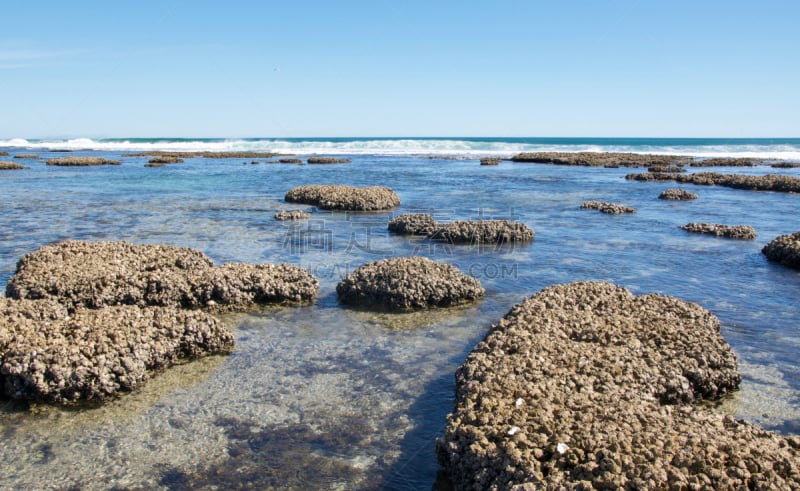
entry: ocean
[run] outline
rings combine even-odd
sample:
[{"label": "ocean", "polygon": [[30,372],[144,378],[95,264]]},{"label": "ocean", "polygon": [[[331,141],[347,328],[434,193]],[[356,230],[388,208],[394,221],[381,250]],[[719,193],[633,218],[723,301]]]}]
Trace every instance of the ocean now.
[{"label": "ocean", "polygon": [[[522,151],[601,151],[758,158],[769,161],[755,167],[713,168],[722,173],[800,175],[800,168],[769,168],[770,161],[800,161],[800,139],[494,138],[374,138],[84,139],[0,140],[1,151],[30,169],[0,172],[0,287],[4,287],[21,256],[43,245],[69,239],[114,240],[193,247],[216,261],[287,262],[308,268],[320,279],[321,293],[315,305],[224,316],[237,338],[233,354],[188,363],[154,376],[143,389],[98,408],[75,410],[5,401],[0,416],[0,489],[235,489],[244,487],[294,489],[430,489],[438,484],[434,444],[453,405],[454,372],[475,344],[514,305],[548,285],[581,280],[610,280],[638,294],[656,292],[699,303],[721,319],[723,335],[737,353],[743,380],[741,391],[715,408],[781,433],[800,434],[800,301],[800,273],[766,261],[760,250],[772,238],[800,230],[800,195],[670,183],[626,181],[624,175],[645,169],[573,167],[505,162],[497,166],[479,166],[480,157],[508,157]],[[409,314],[372,313],[341,307],[334,291],[341,276],[370,260],[418,254],[455,265],[480,280],[487,292],[484,301],[471,307]],[[533,243],[490,247],[441,245],[422,239],[389,235],[385,227],[392,217],[405,212],[429,212],[439,220],[506,218],[523,222],[536,231]],[[384,213],[334,213],[315,210],[308,222],[281,223],[272,217],[280,209],[312,209],[283,202],[285,192],[301,184],[334,184],[391,186],[401,197],[401,207]],[[352,163],[336,165],[272,165],[265,159],[195,158],[161,168],[145,168],[148,157],[130,157],[129,152],[152,151],[256,151],[348,157]],[[693,221],[754,226],[758,239],[745,241],[690,234],[677,227]],[[46,166],[42,160],[71,155],[101,156],[121,160],[120,166],[74,168]],[[634,215],[613,216],[579,208],[589,199],[621,203],[638,209]],[[700,195],[688,203],[658,200],[660,191],[680,186]],[[39,159],[15,159],[22,154],[37,154]]]}]

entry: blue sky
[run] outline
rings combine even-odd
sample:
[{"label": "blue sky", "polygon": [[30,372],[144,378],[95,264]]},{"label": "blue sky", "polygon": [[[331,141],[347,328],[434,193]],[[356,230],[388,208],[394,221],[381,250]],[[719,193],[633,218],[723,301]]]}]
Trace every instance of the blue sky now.
[{"label": "blue sky", "polygon": [[229,2],[175,1],[100,2],[79,1],[4,2],[0,13],[0,138],[96,137],[499,136],[639,136],[800,137],[800,2],[794,1],[496,1],[355,1]]}]

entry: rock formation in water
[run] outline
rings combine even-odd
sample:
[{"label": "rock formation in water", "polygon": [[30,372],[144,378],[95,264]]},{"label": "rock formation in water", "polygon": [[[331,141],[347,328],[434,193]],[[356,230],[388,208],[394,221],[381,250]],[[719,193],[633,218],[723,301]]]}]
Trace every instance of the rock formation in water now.
[{"label": "rock formation in water", "polygon": [[403,235],[420,235],[427,236],[433,233],[438,227],[437,223],[432,215],[421,213],[407,213],[399,215],[391,220],[388,225],[388,230],[393,233]]},{"label": "rock formation in water", "polygon": [[592,209],[600,211],[607,214],[618,214],[635,213],[637,209],[623,205],[593,200],[585,201],[581,206],[582,209]]},{"label": "rock formation in water", "polygon": [[623,288],[604,282],[582,282],[548,287],[511,310],[473,350],[456,374],[456,401],[443,437],[436,442],[439,460],[456,489],[506,490],[567,489],[794,489],[800,485],[800,437],[780,437],[755,426],[718,413],[701,403],[716,400],[737,389],[740,383],[735,354],[721,336],[719,321],[701,306],[655,293],[636,297]]},{"label": "rock formation in water", "polygon": [[658,198],[664,200],[694,200],[698,198],[698,195],[687,190],[674,188],[669,188],[661,193]]},{"label": "rock formation in water", "polygon": [[345,304],[391,310],[408,311],[430,308],[455,306],[475,302],[483,297],[484,291],[478,280],[466,275],[451,265],[436,262],[423,257],[401,257],[381,260],[365,264],[343,278],[336,288],[339,300]]},{"label": "rock formation in water", "polygon": [[136,245],[124,242],[98,242],[68,241],[43,247],[23,257],[18,263],[16,272],[8,281],[6,294],[9,298],[24,299],[50,298],[72,309],[83,307],[95,309],[113,305],[162,306],[196,309],[204,308],[216,311],[244,311],[256,305],[313,301],[318,293],[318,282],[307,270],[288,264],[257,264],[233,263],[215,267],[210,258],[196,250],[163,245]]},{"label": "rock formation in water", "polygon": [[756,238],[757,234],[755,230],[752,226],[744,225],[733,226],[707,223],[698,223],[694,222],[678,227],[684,230],[693,233],[707,234],[719,237],[730,238],[744,240],[752,240]]},{"label": "rock formation in water", "polygon": [[502,244],[531,242],[535,235],[533,230],[523,223],[507,220],[474,220],[472,221],[456,221],[438,226],[430,236],[432,240],[440,241],[455,244]]},{"label": "rock formation in water", "polygon": [[282,210],[274,214],[275,219],[284,221],[289,220],[300,220],[307,219],[311,217],[311,213],[303,210]]},{"label": "rock formation in water", "polygon": [[794,269],[800,269],[800,231],[795,233],[786,235],[781,235],[770,242],[762,248],[762,252],[770,261],[779,263]]},{"label": "rock formation in water", "polygon": [[400,198],[392,189],[380,186],[358,187],[339,185],[304,185],[292,189],[284,195],[287,202],[298,203],[313,205],[325,210],[350,211],[376,211],[387,210],[400,205]]},{"label": "rock formation in water", "polygon": [[168,367],[181,360],[192,359],[211,354],[231,352],[234,344],[233,336],[220,321],[205,312],[181,310],[169,307],[147,307],[125,306],[103,307],[97,310],[83,309],[70,313],[66,307],[51,300],[17,300],[0,297],[0,392],[9,398],[38,400],[61,403],[76,401],[104,401],[124,391],[134,390],[147,380],[150,372]]}]

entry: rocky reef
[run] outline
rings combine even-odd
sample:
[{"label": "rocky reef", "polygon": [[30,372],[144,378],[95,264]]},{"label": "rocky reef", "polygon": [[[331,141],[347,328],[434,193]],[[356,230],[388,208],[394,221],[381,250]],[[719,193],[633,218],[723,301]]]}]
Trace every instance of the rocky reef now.
[{"label": "rocky reef", "polygon": [[397,216],[390,221],[388,225],[389,232],[402,235],[421,235],[426,236],[430,235],[438,228],[438,224],[432,215],[421,213],[405,213]]},{"label": "rocky reef", "polygon": [[0,170],[16,170],[27,169],[28,167],[15,163],[17,162],[5,161],[0,161]]},{"label": "rocky reef", "polygon": [[343,278],[336,288],[339,300],[344,304],[390,310],[409,311],[438,307],[450,307],[475,302],[483,297],[484,291],[478,280],[464,274],[453,266],[433,261],[423,257],[401,257],[381,260],[365,264]]},{"label": "rocky reef", "polygon": [[718,167],[722,166],[727,167],[751,167],[763,163],[763,159],[744,158],[724,157],[718,157],[716,158],[705,158],[692,161],[689,165],[695,167]]},{"label": "rocky reef", "polygon": [[381,186],[357,187],[342,185],[304,185],[292,189],[284,195],[287,202],[313,205],[325,210],[350,211],[376,211],[387,210],[400,205],[400,198],[392,189]]},{"label": "rocky reef", "polygon": [[301,159],[293,158],[282,158],[277,161],[277,162],[283,164],[303,164],[303,162]]},{"label": "rocky reef", "polygon": [[499,165],[502,159],[498,158],[484,158],[480,159],[480,165],[485,166],[494,166]]},{"label": "rocky reef", "polygon": [[675,181],[679,183],[702,185],[716,185],[738,189],[796,193],[800,192],[800,177],[770,174],[759,176],[732,174],[724,174],[712,172],[705,172],[685,174],[660,173],[634,173],[626,175],[626,179],[640,181]]},{"label": "rocky reef", "polygon": [[36,154],[17,154],[13,156],[16,159],[37,159],[40,157]]},{"label": "rocky reef", "polygon": [[344,158],[324,157],[310,157],[306,160],[308,164],[333,164],[350,163],[352,160]]},{"label": "rocky reef", "polygon": [[300,220],[307,219],[311,217],[311,213],[303,210],[282,210],[274,214],[275,219],[284,221],[289,220]]},{"label": "rocky reef", "polygon": [[774,239],[764,246],[761,252],[766,256],[769,261],[776,262],[791,268],[800,270],[800,232],[796,232],[792,234],[782,235]]},{"label": "rocky reef", "polygon": [[456,221],[438,226],[429,236],[433,240],[455,244],[499,244],[531,242],[535,235],[533,230],[523,223],[507,220],[473,220],[471,221]]},{"label": "rocky reef", "polygon": [[506,490],[567,489],[796,489],[800,484],[800,438],[780,436],[715,412],[703,402],[716,400],[737,389],[740,383],[735,354],[721,336],[719,320],[701,306],[659,294],[635,296],[625,289],[605,282],[581,282],[548,287],[511,309],[473,350],[456,374],[456,402],[443,436],[436,442],[439,461],[456,489]]},{"label": "rocky reef", "polygon": [[4,157],[9,156],[9,153],[6,151],[0,151],[0,157]]},{"label": "rocky reef", "polygon": [[32,399],[58,403],[81,401],[103,402],[121,392],[134,390],[147,380],[150,372],[168,367],[181,360],[192,359],[211,354],[231,352],[234,344],[233,336],[220,321],[205,312],[181,310],[169,307],[147,307],[123,306],[105,307],[95,310],[81,309],[69,314],[66,307],[51,300],[16,300],[0,297],[0,389],[5,396],[17,399]]},{"label": "rocky reef", "polygon": [[540,163],[560,165],[598,167],[641,167],[682,165],[690,161],[690,158],[681,156],[638,154],[630,153],[600,152],[578,152],[574,153],[564,152],[535,152],[531,153],[520,153],[510,159],[514,162]]},{"label": "rocky reef", "polygon": [[757,234],[755,230],[752,226],[744,225],[733,226],[707,223],[700,223],[692,222],[678,228],[692,233],[696,233],[713,235],[719,237],[730,238],[744,240],[752,240],[756,238]]},{"label": "rocky reef", "polygon": [[240,311],[264,304],[305,302],[314,300],[318,292],[318,282],[307,270],[288,264],[258,264],[232,263],[215,267],[211,259],[196,250],[163,245],[136,245],[124,242],[98,242],[69,241],[43,247],[25,256],[18,262],[15,274],[9,279],[6,290],[6,297],[18,299],[52,299],[72,310],[82,307],[96,309],[114,305],[157,306],[196,309],[204,308],[215,311]]},{"label": "rocky reef", "polygon": [[623,205],[593,200],[585,201],[581,206],[582,209],[592,209],[600,211],[607,214],[618,214],[635,213],[637,209]]},{"label": "rocky reef", "polygon": [[112,165],[120,165],[121,161],[108,159],[101,157],[84,157],[73,156],[69,157],[57,158],[47,160],[46,163],[49,166],[89,166]]},{"label": "rocky reef", "polygon": [[679,201],[686,200],[694,200],[698,198],[698,195],[687,190],[683,189],[673,188],[669,188],[661,193],[657,198],[664,200],[675,200]]}]

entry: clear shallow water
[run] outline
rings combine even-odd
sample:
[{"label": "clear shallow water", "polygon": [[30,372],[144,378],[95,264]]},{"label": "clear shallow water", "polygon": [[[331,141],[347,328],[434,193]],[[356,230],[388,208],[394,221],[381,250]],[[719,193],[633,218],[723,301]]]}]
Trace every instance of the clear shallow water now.
[{"label": "clear shallow water", "polygon": [[[766,262],[759,249],[775,236],[800,230],[797,214],[800,196],[687,185],[701,197],[689,203],[657,200],[659,192],[676,184],[625,182],[626,169],[592,169],[505,163],[497,167],[480,167],[477,161],[356,154],[351,164],[334,166],[244,165],[240,159],[220,160],[197,159],[159,169],[144,169],[145,158],[123,157],[122,167],[55,168],[30,160],[28,170],[0,174],[0,286],[5,284],[20,256],[48,243],[71,238],[172,244],[200,249],[216,261],[289,262],[308,267],[321,279],[321,295],[317,305],[227,317],[238,341],[234,354],[187,364],[156,376],[143,389],[99,409],[76,411],[34,405],[34,412],[9,402],[1,414],[0,488],[166,489],[260,487],[339,489],[430,489],[437,477],[434,443],[453,404],[453,372],[490,326],[513,305],[547,285],[580,280],[611,280],[637,293],[660,292],[700,303],[723,320],[723,334],[739,355],[743,389],[724,409],[775,430],[797,434],[800,429],[800,337],[796,328],[800,313],[800,273]],[[457,265],[482,280],[488,297],[474,308],[404,315],[374,314],[339,307],[334,288],[341,275],[370,260],[415,253]],[[492,248],[455,247],[387,235],[386,224],[393,214],[426,210],[441,220],[506,217],[526,222],[537,232],[533,244]],[[315,213],[310,221],[290,224],[271,218],[280,208],[309,208],[282,203],[283,194],[293,186],[318,183],[392,186],[404,201],[400,209],[378,214]],[[676,227],[692,221],[754,225],[760,237],[754,241],[735,241],[685,233]],[[614,201],[638,208],[636,215],[611,216],[578,208],[587,199]],[[722,172],[800,174],[800,170],[760,167]],[[83,152],[118,157],[117,151]]]}]

